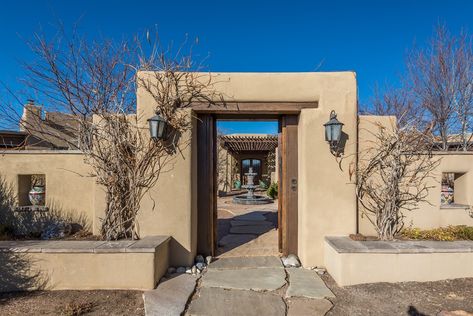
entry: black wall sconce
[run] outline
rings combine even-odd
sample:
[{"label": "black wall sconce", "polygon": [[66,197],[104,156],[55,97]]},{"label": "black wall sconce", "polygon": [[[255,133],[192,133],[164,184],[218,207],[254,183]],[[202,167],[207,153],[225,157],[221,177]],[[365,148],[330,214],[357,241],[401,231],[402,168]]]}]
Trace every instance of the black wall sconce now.
[{"label": "black wall sconce", "polygon": [[328,122],[324,124],[325,130],[325,140],[329,143],[331,152],[335,155],[339,157],[339,146],[342,134],[342,128],[344,124],[340,122],[337,118],[336,112],[333,109],[330,114],[330,118]]}]

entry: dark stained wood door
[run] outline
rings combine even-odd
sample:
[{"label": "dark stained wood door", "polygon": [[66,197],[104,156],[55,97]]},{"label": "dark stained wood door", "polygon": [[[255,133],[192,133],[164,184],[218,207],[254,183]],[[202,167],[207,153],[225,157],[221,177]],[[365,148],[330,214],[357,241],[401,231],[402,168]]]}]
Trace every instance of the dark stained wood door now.
[{"label": "dark stained wood door", "polygon": [[197,231],[198,238],[197,247],[197,253],[202,254],[215,256],[217,247],[217,190],[216,131],[216,122],[215,117],[211,114],[203,114],[198,115],[197,124],[197,181],[198,226]]},{"label": "dark stained wood door", "polygon": [[284,255],[293,254],[297,255],[298,249],[298,156],[298,116],[294,115],[286,115],[281,118],[279,138],[279,165],[280,175],[278,192],[279,198],[279,226],[279,242],[280,250]]}]

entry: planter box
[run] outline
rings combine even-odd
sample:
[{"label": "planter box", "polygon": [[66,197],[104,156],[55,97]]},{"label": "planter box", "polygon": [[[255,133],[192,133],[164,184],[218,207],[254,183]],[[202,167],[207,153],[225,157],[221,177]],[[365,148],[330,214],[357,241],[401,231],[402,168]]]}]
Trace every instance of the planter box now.
[{"label": "planter box", "polygon": [[392,242],[374,241],[354,241],[347,237],[326,237],[324,245],[325,257],[325,266],[338,285],[343,286],[367,283],[386,282],[398,282],[417,281],[421,282],[460,278],[473,277],[473,241],[456,241],[452,242],[432,241],[396,241]]},{"label": "planter box", "polygon": [[0,292],[41,289],[50,290],[58,290],[71,289],[75,290],[88,289],[137,289],[142,290],[153,289],[168,267],[170,237],[164,236],[150,236],[137,241],[115,241],[111,242],[99,241],[42,241],[38,240],[22,241],[0,241],[0,288]]}]

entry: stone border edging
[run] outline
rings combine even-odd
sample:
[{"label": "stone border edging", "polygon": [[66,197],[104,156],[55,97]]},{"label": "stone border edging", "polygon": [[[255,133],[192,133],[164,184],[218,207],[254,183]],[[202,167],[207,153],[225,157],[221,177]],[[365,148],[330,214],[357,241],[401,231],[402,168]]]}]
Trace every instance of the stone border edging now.
[{"label": "stone border edging", "polygon": [[38,253],[94,253],[98,254],[103,253],[154,253],[160,245],[169,241],[171,237],[169,236],[148,236],[138,240],[103,241],[87,241],[83,240],[79,241],[73,240],[39,240],[9,241],[0,241],[0,252],[15,252]]},{"label": "stone border edging", "polygon": [[355,241],[345,236],[343,237],[325,237],[326,242],[331,245],[336,252],[341,253],[392,253],[397,254],[410,253],[408,254],[417,253],[468,253],[473,252],[473,241],[464,240],[460,241],[432,241],[428,240],[390,241]]}]

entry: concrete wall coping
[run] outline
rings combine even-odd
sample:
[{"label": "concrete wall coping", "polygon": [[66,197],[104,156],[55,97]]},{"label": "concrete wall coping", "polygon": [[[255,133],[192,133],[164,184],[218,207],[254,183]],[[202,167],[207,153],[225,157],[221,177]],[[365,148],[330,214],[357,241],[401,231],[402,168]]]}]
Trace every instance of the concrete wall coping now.
[{"label": "concrete wall coping", "polygon": [[77,155],[81,155],[84,153],[80,150],[2,150],[1,152],[0,150],[0,155],[29,154],[42,154],[40,155],[47,154],[68,154]]},{"label": "concrete wall coping", "polygon": [[386,241],[356,241],[346,236],[341,237],[326,237],[325,239],[332,248],[339,253],[385,253],[400,254],[433,253],[466,253],[473,252],[473,241],[466,240],[456,241],[441,241],[419,240],[408,240]]},{"label": "concrete wall coping", "polygon": [[16,252],[39,253],[155,253],[160,246],[166,244],[170,241],[170,236],[148,236],[138,240],[101,241],[92,241],[82,240],[78,241],[72,240],[22,240],[0,241],[0,252]]}]

